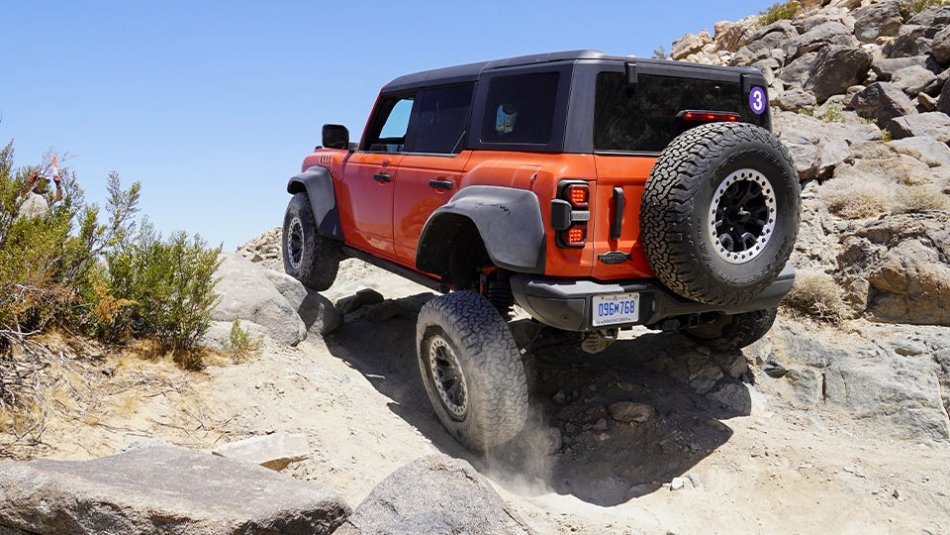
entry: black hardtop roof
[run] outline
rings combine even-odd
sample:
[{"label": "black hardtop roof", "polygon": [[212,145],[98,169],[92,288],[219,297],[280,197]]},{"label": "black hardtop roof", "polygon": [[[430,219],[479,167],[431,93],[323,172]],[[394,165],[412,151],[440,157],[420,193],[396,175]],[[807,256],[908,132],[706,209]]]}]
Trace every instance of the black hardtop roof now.
[{"label": "black hardtop roof", "polygon": [[595,50],[575,50],[528,55],[461,65],[418,72],[398,77],[381,88],[384,93],[426,86],[468,82],[476,80],[483,71],[499,68],[557,62],[567,62],[579,60],[596,60],[626,62],[635,62],[639,64],[667,64],[688,66],[692,68],[715,71],[760,73],[757,69],[746,67],[725,67],[667,60],[611,55]]}]

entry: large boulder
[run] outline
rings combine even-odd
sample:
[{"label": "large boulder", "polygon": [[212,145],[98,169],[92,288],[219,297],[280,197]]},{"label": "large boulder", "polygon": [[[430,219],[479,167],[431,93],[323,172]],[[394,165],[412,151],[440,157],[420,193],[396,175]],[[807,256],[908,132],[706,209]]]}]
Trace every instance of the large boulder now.
[{"label": "large boulder", "polygon": [[931,167],[943,166],[950,169],[950,148],[947,144],[942,143],[931,137],[909,137],[892,141],[889,145],[899,153],[908,155]]},{"label": "large boulder", "polygon": [[860,116],[864,118],[874,120],[879,127],[885,128],[890,120],[899,117],[916,114],[917,110],[910,98],[897,86],[889,82],[875,82],[853,96],[849,106]]},{"label": "large boulder", "polygon": [[672,43],[671,59],[680,60],[685,58],[690,55],[701,51],[704,46],[712,42],[712,38],[706,30],[703,30],[697,34],[687,34]]},{"label": "large boulder", "polygon": [[799,86],[803,86],[808,78],[818,53],[816,52],[809,52],[788,63],[779,73],[779,77],[784,83]]},{"label": "large boulder", "polygon": [[919,65],[913,65],[897,70],[892,77],[891,82],[902,90],[908,95],[915,96],[925,90],[938,76],[926,68]]},{"label": "large boulder", "polygon": [[306,338],[307,328],[294,307],[277,289],[268,277],[265,269],[234,253],[222,254],[222,261],[217,273],[219,280],[215,289],[220,298],[220,302],[213,315],[214,321],[231,322],[235,320],[248,321],[262,326],[273,340],[286,344],[295,345]]},{"label": "large boulder", "polygon": [[343,317],[336,309],[331,301],[319,293],[306,288],[300,281],[282,272],[266,269],[264,273],[274,286],[287,300],[296,311],[306,328],[308,333],[315,333],[321,335],[325,335],[337,329],[343,322]]},{"label": "large boulder", "polygon": [[915,136],[930,136],[943,143],[950,143],[950,117],[945,113],[937,111],[895,118],[888,123],[887,128],[896,139]]},{"label": "large boulder", "polygon": [[860,48],[853,48],[846,46],[831,45],[821,49],[818,53],[805,81],[804,88],[814,93],[818,102],[822,103],[833,95],[844,94],[849,87],[863,82],[871,65],[871,57],[870,53]]},{"label": "large boulder", "polygon": [[944,83],[944,85],[937,101],[936,107],[936,111],[938,111],[950,115],[950,82]]},{"label": "large boulder", "polygon": [[933,37],[942,29],[950,26],[950,6],[946,5],[942,3],[934,3],[920,11],[905,22],[908,25],[920,26],[926,28],[925,36],[929,38]]},{"label": "large boulder", "polygon": [[886,57],[891,58],[917,56],[926,54],[931,51],[931,44],[932,40],[927,38],[928,27],[910,24],[902,25],[895,39],[883,47],[882,52]]},{"label": "large boulder", "polygon": [[773,116],[775,131],[783,143],[789,150],[801,179],[806,180],[829,177],[840,165],[853,161],[851,146],[881,139],[881,132],[876,126],[863,124],[857,125],[851,124],[829,123],[801,114],[785,112],[776,112]]},{"label": "large boulder", "polygon": [[932,52],[937,62],[942,65],[946,65],[950,64],[950,26],[946,26],[935,35],[932,44]]},{"label": "large boulder", "polygon": [[890,58],[880,56],[875,56],[872,61],[871,69],[876,76],[876,81],[890,81],[894,73],[904,68],[912,66],[919,66],[926,67],[928,58],[925,54],[918,56]]},{"label": "large boulder", "polygon": [[830,45],[854,48],[855,41],[849,28],[840,22],[829,21],[818,25],[804,33],[786,42],[785,45],[789,58],[794,58],[806,53],[817,51]]},{"label": "large boulder", "polygon": [[950,213],[938,211],[919,213],[893,214],[866,224],[845,235],[842,241],[843,249],[838,258],[840,278],[846,289],[849,300],[859,309],[882,321],[918,324],[950,325],[950,248]]},{"label": "large boulder", "polygon": [[895,0],[875,4],[871,4],[858,10],[854,14],[855,21],[854,34],[859,40],[865,43],[873,43],[881,36],[893,36],[897,34],[903,22],[900,3]]},{"label": "large boulder", "polygon": [[780,365],[788,371],[783,374],[758,373],[756,377],[756,388],[779,398],[798,409],[812,409],[824,405],[837,406],[837,413],[843,409],[853,422],[871,424],[879,433],[916,442],[945,441],[950,435],[950,425],[945,412],[946,400],[942,398],[940,385],[950,378],[931,355],[931,351],[950,355],[950,339],[939,332],[939,328],[910,328],[898,326],[869,326],[866,333],[856,335],[838,330],[828,333],[818,332],[799,323],[780,321],[764,340],[746,350],[755,361]]},{"label": "large boulder", "polygon": [[332,533],[348,516],[350,510],[338,496],[314,483],[298,481],[263,468],[170,446],[151,446],[96,460],[77,462],[43,460],[0,464],[0,524],[32,533],[55,533],[60,535],[109,533],[192,534],[272,533],[295,534]]},{"label": "large boulder", "polygon": [[341,535],[457,533],[474,534],[526,534],[534,532],[499,496],[485,479],[466,462],[443,455],[434,455],[419,459],[398,469],[377,485],[335,534]]}]

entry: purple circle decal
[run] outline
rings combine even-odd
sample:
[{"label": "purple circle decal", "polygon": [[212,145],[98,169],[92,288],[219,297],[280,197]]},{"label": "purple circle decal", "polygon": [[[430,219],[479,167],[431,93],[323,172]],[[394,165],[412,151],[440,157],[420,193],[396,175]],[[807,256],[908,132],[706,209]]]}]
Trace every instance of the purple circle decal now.
[{"label": "purple circle decal", "polygon": [[761,87],[757,86],[753,86],[749,94],[748,101],[751,110],[757,115],[761,115],[767,109],[768,105],[766,91]]}]

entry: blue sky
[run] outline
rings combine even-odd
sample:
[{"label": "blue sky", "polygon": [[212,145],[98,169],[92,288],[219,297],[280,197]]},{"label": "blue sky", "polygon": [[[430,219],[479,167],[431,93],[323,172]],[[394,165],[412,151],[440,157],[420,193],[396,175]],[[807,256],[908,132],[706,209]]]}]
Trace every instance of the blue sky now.
[{"label": "blue sky", "polygon": [[161,232],[184,229],[231,248],[280,223],[287,202],[286,179],[298,171],[303,157],[318,143],[322,123],[345,123],[357,138],[381,85],[398,75],[430,68],[537,52],[590,48],[616,54],[650,55],[658,45],[667,48],[681,35],[762,11],[771,1],[740,0],[727,2],[688,0],[605,2],[418,2],[406,0],[397,3],[351,2],[9,2],[4,5],[0,22],[0,142],[15,139],[17,165],[37,164],[48,147],[68,153],[89,200],[102,203],[108,171],[117,170],[127,184],[136,179],[143,183],[142,208]]}]

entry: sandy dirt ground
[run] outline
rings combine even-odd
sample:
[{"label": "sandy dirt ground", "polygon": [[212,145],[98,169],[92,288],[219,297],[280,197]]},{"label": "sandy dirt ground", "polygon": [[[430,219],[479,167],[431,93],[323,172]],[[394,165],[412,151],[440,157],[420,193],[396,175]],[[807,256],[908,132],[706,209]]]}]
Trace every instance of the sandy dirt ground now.
[{"label": "sandy dirt ground", "polygon": [[[433,294],[426,289],[356,261],[348,261],[338,281],[325,295],[334,300],[369,286],[395,302],[399,314],[385,321],[369,321],[361,310],[347,316],[344,326],[324,339],[310,339],[295,349],[267,343],[261,355],[246,363],[214,365],[199,373],[182,372],[169,363],[119,355],[106,357],[109,388],[87,396],[63,394],[62,407],[50,415],[42,444],[29,450],[32,456],[81,459],[113,453],[141,440],[159,440],[199,449],[250,436],[279,431],[307,433],[314,453],[310,459],[288,467],[284,472],[336,490],[354,507],[392,470],[421,456],[439,451],[468,461],[491,480],[499,492],[539,533],[950,533],[950,443],[891,440],[885,432],[853,423],[847,415],[828,407],[797,411],[751,386],[746,410],[724,409],[668,376],[638,365],[640,357],[684,343],[680,336],[641,332],[628,333],[606,352],[593,357],[565,347],[526,357],[534,405],[527,430],[509,446],[485,458],[473,456],[455,443],[436,420],[422,387],[414,350],[415,314]],[[654,417],[643,424],[614,422],[603,408],[618,399],[646,403],[655,409]]]}]

